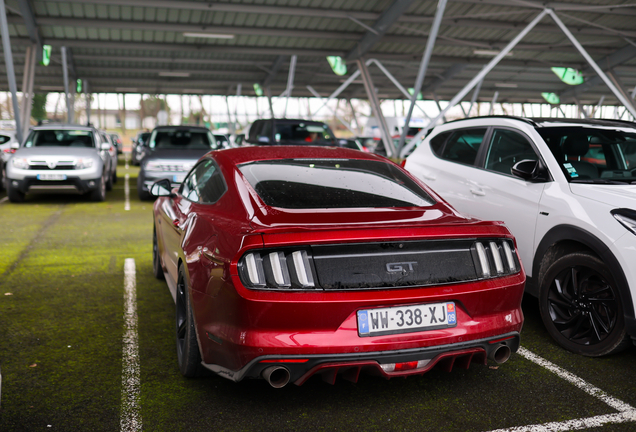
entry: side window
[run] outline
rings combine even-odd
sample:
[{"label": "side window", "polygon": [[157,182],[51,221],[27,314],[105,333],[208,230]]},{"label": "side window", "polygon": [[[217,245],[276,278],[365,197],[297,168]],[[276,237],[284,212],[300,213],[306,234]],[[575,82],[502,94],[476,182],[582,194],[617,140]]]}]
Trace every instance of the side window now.
[{"label": "side window", "polygon": [[208,159],[201,162],[195,167],[184,181],[182,186],[181,193],[188,200],[200,203],[214,203],[219,200],[226,190],[226,186],[220,171],[216,165],[212,160]]},{"label": "side window", "polygon": [[442,149],[448,137],[452,134],[452,130],[448,132],[444,132],[437,135],[430,139],[430,146],[435,155],[441,156]]},{"label": "side window", "polygon": [[516,163],[525,159],[538,160],[539,158],[527,138],[519,133],[510,130],[502,129],[494,129],[486,160],[486,169],[509,175],[511,175],[511,169]]},{"label": "side window", "polygon": [[475,164],[476,157],[487,130],[486,128],[477,128],[473,129],[466,129],[454,132],[444,147],[441,157],[447,160],[464,164],[473,165]]}]

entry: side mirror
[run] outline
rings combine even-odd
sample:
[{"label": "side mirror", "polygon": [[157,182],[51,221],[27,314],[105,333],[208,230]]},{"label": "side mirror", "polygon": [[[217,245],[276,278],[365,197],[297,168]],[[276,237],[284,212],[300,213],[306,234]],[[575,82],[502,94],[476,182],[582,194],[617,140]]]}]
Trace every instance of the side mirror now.
[{"label": "side mirror", "polygon": [[104,142],[102,143],[101,144],[101,150],[105,150],[106,151],[110,150],[111,146],[109,143],[105,142]]},{"label": "side mirror", "polygon": [[171,183],[169,179],[162,179],[155,182],[151,185],[150,191],[151,195],[155,197],[168,196],[174,196],[173,192],[171,192]]},{"label": "side mirror", "polygon": [[265,136],[259,136],[258,138],[258,142],[261,143],[268,143],[270,142],[269,137]]},{"label": "side mirror", "polygon": [[20,143],[16,142],[15,142],[10,145],[10,148],[16,150],[20,148]]},{"label": "side mirror", "polygon": [[537,183],[549,181],[549,176],[540,161],[535,160],[525,159],[515,164],[511,169],[511,174],[524,180]]}]

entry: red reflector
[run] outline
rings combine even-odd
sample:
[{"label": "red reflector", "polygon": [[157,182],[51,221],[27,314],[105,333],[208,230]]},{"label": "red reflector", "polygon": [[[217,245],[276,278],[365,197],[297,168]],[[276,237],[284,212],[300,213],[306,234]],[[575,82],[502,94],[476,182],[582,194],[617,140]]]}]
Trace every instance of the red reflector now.
[{"label": "red reflector", "polygon": [[418,361],[411,361],[413,362],[409,362],[397,363],[396,362],[394,371],[402,371],[416,369],[418,364]]},{"label": "red reflector", "polygon": [[262,360],[261,363],[303,363],[308,362],[308,359],[275,359],[271,360]]},{"label": "red reflector", "polygon": [[406,159],[404,159],[400,164],[401,167],[404,168],[406,163]]}]

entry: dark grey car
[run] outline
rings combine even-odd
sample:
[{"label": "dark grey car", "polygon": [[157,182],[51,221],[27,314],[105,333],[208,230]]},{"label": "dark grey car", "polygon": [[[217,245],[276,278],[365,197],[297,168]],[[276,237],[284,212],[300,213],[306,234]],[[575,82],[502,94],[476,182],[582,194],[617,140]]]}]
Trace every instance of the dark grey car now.
[{"label": "dark grey car", "polygon": [[146,147],[147,151],[140,163],[140,170],[137,185],[138,195],[141,200],[148,200],[153,199],[148,190],[151,184],[160,179],[169,179],[173,187],[177,187],[183,180],[185,176],[194,165],[203,155],[212,150],[223,148],[216,140],[210,130],[204,127],[184,126],[162,126],[154,129],[149,138]]}]

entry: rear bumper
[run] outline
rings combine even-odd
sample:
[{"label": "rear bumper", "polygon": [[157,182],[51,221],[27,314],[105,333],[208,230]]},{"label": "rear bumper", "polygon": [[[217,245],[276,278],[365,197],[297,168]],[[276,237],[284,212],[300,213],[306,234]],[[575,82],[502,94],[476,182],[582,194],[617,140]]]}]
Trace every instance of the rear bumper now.
[{"label": "rear bumper", "polygon": [[[487,364],[487,358],[492,357],[496,350],[504,346],[514,353],[519,349],[520,340],[518,331],[489,338],[440,346],[390,351],[360,353],[299,355],[293,356],[263,356],[255,358],[239,371],[232,371],[216,365],[202,363],[206,368],[232,381],[240,381],[246,378],[261,378],[264,370],[272,366],[283,367],[289,371],[290,381],[297,385],[301,385],[314,375],[321,375],[324,381],[334,384],[338,375],[347,380],[356,382],[361,372],[386,378],[404,377],[423,374],[436,367],[449,372],[455,367],[467,369],[471,363]],[[424,363],[421,367],[406,370],[388,371],[380,365],[403,364],[409,362],[419,362]]]},{"label": "rear bumper", "polygon": [[7,183],[16,189],[23,193],[34,192],[63,192],[84,194],[97,188],[101,179],[100,178],[92,179],[83,179],[73,176],[67,176],[66,180],[52,181],[46,181],[38,180],[36,176],[28,176],[21,180],[7,179]]}]

